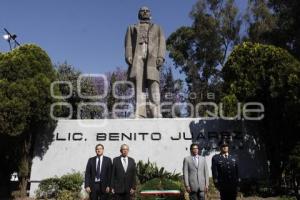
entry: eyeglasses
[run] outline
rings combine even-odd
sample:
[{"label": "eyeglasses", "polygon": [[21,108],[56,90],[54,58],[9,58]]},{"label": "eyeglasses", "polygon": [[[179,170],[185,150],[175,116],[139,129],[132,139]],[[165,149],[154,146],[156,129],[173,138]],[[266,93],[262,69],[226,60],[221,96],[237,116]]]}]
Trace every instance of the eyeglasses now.
[{"label": "eyeglasses", "polygon": [[139,10],[142,12],[150,12],[150,10]]}]

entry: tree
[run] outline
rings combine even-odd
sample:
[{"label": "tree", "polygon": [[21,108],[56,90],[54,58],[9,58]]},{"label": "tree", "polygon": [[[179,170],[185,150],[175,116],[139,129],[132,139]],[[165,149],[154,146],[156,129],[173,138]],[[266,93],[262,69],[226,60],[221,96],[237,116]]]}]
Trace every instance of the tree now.
[{"label": "tree", "polygon": [[242,21],[238,14],[238,9],[234,4],[234,0],[223,0],[219,1],[211,0],[198,0],[191,11],[190,15],[193,20],[193,23],[191,27],[181,27],[171,34],[167,41],[167,47],[170,52],[170,56],[173,60],[175,64],[186,76],[186,80],[189,92],[194,93],[197,98],[189,99],[190,102],[195,105],[205,99],[201,98],[209,92],[215,92],[219,83],[219,70],[225,62],[228,53],[235,44],[239,43],[240,38],[239,35],[240,28]]},{"label": "tree", "polygon": [[107,105],[109,112],[112,112],[113,108],[114,104],[115,106],[116,100],[113,94],[113,86],[116,81],[116,77],[115,73],[112,73],[112,74],[110,78],[110,84],[109,89],[110,87],[109,94],[107,100]]},{"label": "tree", "polygon": [[300,138],[298,133],[300,129],[300,63],[290,54],[286,50],[269,45],[256,44],[250,43],[243,43],[235,48],[229,57],[222,71],[224,82],[224,92],[228,95],[224,97],[229,102],[239,102],[243,103],[250,102],[261,102],[264,106],[264,117],[260,122],[260,134],[263,140],[267,150],[267,156],[271,163],[270,168],[272,181],[274,187],[279,187],[282,173],[285,166],[287,166],[288,156]]},{"label": "tree", "polygon": [[252,0],[248,1],[248,6],[247,11],[245,15],[245,18],[248,25],[248,35],[246,40],[250,40],[252,42],[266,43],[270,43],[269,41],[269,37],[270,37],[273,31],[276,26],[277,17],[274,15],[268,5],[268,0]]},{"label": "tree", "polygon": [[[162,112],[162,116],[165,118],[172,118],[172,107],[175,103],[177,103],[181,102],[184,97],[180,94],[183,90],[183,84],[181,80],[179,79],[174,79],[172,69],[173,68],[169,67],[163,66],[162,71],[161,69],[160,84],[161,104],[163,110],[166,110],[166,112]],[[176,116],[181,116],[180,108],[176,106],[175,112]]]},{"label": "tree", "polygon": [[[80,89],[81,95],[88,96],[93,96],[98,94],[103,91],[97,91],[95,81],[92,77],[86,76],[80,78],[83,74],[72,66],[66,62],[57,66],[56,67],[59,81],[65,81],[71,83],[71,88],[66,84],[59,84],[59,88],[61,95],[66,96],[71,92],[71,96],[63,100],[69,104],[73,107],[72,119],[77,119],[78,117],[78,105],[81,103],[95,102],[97,99],[84,98],[78,94],[78,86]],[[91,106],[82,106],[80,114],[79,119],[83,119],[90,118],[88,119],[99,117],[103,111],[99,107]],[[70,110],[62,106],[62,111],[59,116],[66,117],[69,115]],[[80,82],[79,84],[78,79]]]},{"label": "tree", "polygon": [[[105,101],[108,107],[108,111],[111,113],[110,117],[116,117],[125,118],[129,117],[133,114],[134,110],[134,100],[133,96],[134,90],[133,85],[129,85],[127,82],[127,70],[119,67],[118,67],[113,71],[105,74],[109,83],[108,91],[108,95],[105,99]],[[118,109],[122,110],[121,112],[117,112],[113,114],[113,109]],[[118,80],[119,84],[114,85]],[[118,103],[119,106],[115,105]],[[114,86],[114,90],[113,92],[113,88]],[[132,96],[132,98],[128,97]],[[115,95],[113,93],[114,91]],[[123,104],[125,105],[120,105]],[[116,106],[115,108],[113,107]]]},{"label": "tree", "polygon": [[50,91],[50,85],[56,78],[56,73],[52,66],[50,59],[44,50],[34,45],[25,45],[15,49],[8,53],[0,55],[0,138],[1,143],[0,147],[1,163],[14,163],[10,167],[6,169],[6,172],[18,171],[21,195],[25,197],[27,182],[29,177],[31,160],[33,153],[33,146],[39,134],[45,134],[48,126],[54,121],[50,117],[50,107],[54,100],[51,96]]},{"label": "tree", "polygon": [[300,10],[300,2],[297,0],[282,1],[276,0],[270,0],[270,6],[272,10],[274,10],[275,15],[278,19],[276,25],[278,26],[273,30],[273,34],[271,38],[271,43],[282,48],[286,49],[299,60],[300,56],[300,18],[299,14]]},{"label": "tree", "polygon": [[258,42],[266,44],[272,44],[279,47],[286,49],[294,56],[299,59],[300,55],[300,18],[298,13],[300,12],[300,2],[297,0],[282,1],[278,0],[250,0],[248,8],[247,20],[249,24],[249,40],[253,42]]}]

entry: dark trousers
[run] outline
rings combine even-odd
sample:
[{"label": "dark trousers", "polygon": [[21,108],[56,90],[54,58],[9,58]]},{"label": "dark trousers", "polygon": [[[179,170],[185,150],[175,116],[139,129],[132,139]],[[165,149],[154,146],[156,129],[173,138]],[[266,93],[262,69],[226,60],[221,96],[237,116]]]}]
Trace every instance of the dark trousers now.
[{"label": "dark trousers", "polygon": [[103,192],[101,188],[102,188],[101,182],[97,183],[94,183],[92,189],[91,187],[90,199],[93,200],[107,200],[108,197],[106,196],[108,196],[106,192],[105,191]]},{"label": "dark trousers", "polygon": [[197,190],[199,191],[195,192],[193,191],[189,193],[189,196],[190,200],[205,200],[205,195],[204,191]]},{"label": "dark trousers", "polygon": [[130,193],[118,193],[116,194],[115,195],[115,200],[130,200],[131,198],[131,197]]},{"label": "dark trousers", "polygon": [[226,186],[220,187],[220,192],[221,200],[236,200],[237,194],[237,187],[228,185],[229,186]]}]

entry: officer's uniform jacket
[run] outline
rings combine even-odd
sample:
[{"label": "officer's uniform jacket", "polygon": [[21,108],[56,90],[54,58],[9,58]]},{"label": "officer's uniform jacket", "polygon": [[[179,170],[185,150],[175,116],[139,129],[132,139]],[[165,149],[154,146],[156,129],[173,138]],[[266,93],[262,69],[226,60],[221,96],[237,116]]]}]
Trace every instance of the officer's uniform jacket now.
[{"label": "officer's uniform jacket", "polygon": [[224,185],[230,185],[235,186],[237,185],[239,180],[238,161],[236,157],[228,154],[228,158],[226,158],[221,154],[217,154],[213,156],[212,161],[212,170],[213,180],[215,184],[217,187],[221,187]]}]

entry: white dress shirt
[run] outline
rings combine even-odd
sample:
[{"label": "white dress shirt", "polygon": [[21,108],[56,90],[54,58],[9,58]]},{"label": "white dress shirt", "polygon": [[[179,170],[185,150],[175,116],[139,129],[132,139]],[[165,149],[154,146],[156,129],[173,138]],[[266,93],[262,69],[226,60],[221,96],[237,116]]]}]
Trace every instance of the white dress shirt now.
[{"label": "white dress shirt", "polygon": [[227,153],[223,154],[224,159],[225,158],[228,158],[229,154],[230,153]]},{"label": "white dress shirt", "polygon": [[128,165],[128,157],[121,157],[121,161],[125,172],[127,171]]},{"label": "white dress shirt", "polygon": [[195,156],[193,156],[193,160],[196,166],[198,166],[199,160],[199,156],[197,155]]}]

